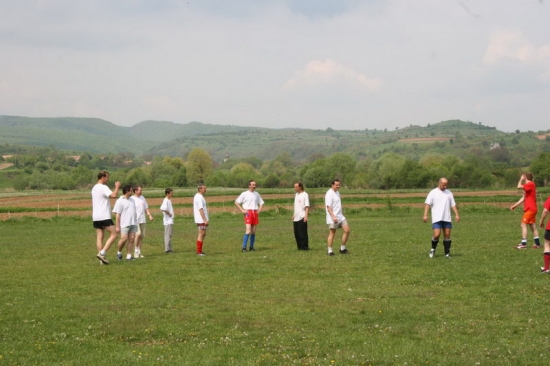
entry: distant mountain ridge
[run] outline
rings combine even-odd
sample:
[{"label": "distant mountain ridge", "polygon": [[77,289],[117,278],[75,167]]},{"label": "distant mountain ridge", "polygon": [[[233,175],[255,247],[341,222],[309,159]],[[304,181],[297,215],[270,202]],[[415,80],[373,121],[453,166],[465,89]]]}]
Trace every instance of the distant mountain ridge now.
[{"label": "distant mountain ridge", "polygon": [[536,139],[533,133],[504,133],[495,128],[467,121],[452,120],[429,124],[425,127],[411,125],[405,128],[390,130],[367,129],[350,131],[328,128],[324,130],[298,129],[289,128],[283,129],[206,124],[198,122],[183,124],[166,121],[143,121],[131,127],[123,127],[101,119],[64,117],[50,118],[36,118],[0,115],[0,144],[36,146],[50,146],[74,152],[109,153],[130,152],[140,156],[144,154],[185,157],[193,148],[198,147],[208,151],[216,162],[221,162],[227,158],[243,158],[253,156],[262,160],[271,160],[282,154],[289,154],[296,162],[314,156],[327,156],[337,152],[343,152],[359,158],[371,157],[375,158],[386,152],[395,152],[417,159],[426,154],[455,154],[461,157],[474,149],[487,150],[493,143],[498,142],[507,149],[524,149],[521,154],[528,156],[549,148],[549,141]]}]

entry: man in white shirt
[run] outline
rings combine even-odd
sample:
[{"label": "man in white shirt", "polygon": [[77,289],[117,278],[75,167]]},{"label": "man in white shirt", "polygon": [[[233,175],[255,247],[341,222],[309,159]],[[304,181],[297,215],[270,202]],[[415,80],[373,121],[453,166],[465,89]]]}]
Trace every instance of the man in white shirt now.
[{"label": "man in white shirt", "polygon": [[207,189],[205,184],[202,183],[198,185],[198,192],[195,194],[193,202],[194,212],[194,220],[197,226],[198,230],[198,235],[196,245],[196,251],[198,256],[204,256],[203,247],[203,242],[206,235],[206,231],[209,224],[209,219],[207,207],[206,202],[204,195],[206,193]]},{"label": "man in white shirt", "polygon": [[256,192],[256,183],[254,180],[250,180],[248,186],[248,190],[240,194],[235,203],[239,210],[244,214],[245,228],[245,233],[243,237],[242,248],[242,252],[247,252],[247,246],[248,240],[250,237],[250,242],[249,251],[254,251],[255,238],[256,228],[259,223],[259,216],[264,202],[258,192]]},{"label": "man in white shirt", "polygon": [[300,182],[294,183],[294,189],[296,193],[294,203],[294,212],[292,217],[295,239],[297,244],[298,250],[309,250],[308,243],[308,230],[307,226],[310,203],[308,194],[305,192],[303,184]]},{"label": "man in white shirt", "polygon": [[[100,171],[98,174],[98,180],[91,191],[93,211],[92,210],[93,226],[96,231],[96,245],[98,252],[96,257],[100,260],[100,264],[110,264],[106,257],[106,252],[115,240],[116,240],[117,234],[111,214],[110,198],[116,198],[120,187],[120,182],[116,181],[114,191],[111,191],[106,184],[109,179],[109,173],[106,171]],[[103,247],[104,231],[106,230],[111,234]]]},{"label": "man in white shirt", "polygon": [[173,194],[173,189],[169,188],[165,188],[165,197],[161,205],[160,209],[163,213],[164,235],[165,253],[173,253],[172,248],[172,244],[171,242],[173,229],[174,219],[174,212],[173,207],[171,201]]},{"label": "man in white shirt", "polygon": [[154,219],[149,210],[148,205],[146,200],[142,194],[142,188],[139,184],[133,187],[134,195],[130,198],[134,203],[136,208],[136,212],[138,223],[138,230],[135,236],[134,247],[134,258],[145,258],[142,254],[142,241],[146,234],[146,214],[150,221],[153,221]]},{"label": "man in white shirt", "polygon": [[349,252],[346,247],[346,246],[350,232],[350,228],[343,214],[339,190],[340,186],[340,180],[333,180],[331,183],[331,187],[327,192],[325,196],[326,220],[329,229],[329,233],[327,241],[328,247],[328,256],[334,256],[333,249],[332,249],[334,237],[338,228],[342,228],[343,232],[341,242],[341,246],[339,252],[341,254],[348,254]]},{"label": "man in white shirt", "polygon": [[131,185],[125,185],[123,188],[123,194],[116,202],[112,212],[116,214],[116,231],[122,235],[118,243],[118,251],[117,256],[119,260],[122,260],[122,251],[127,242],[127,260],[133,260],[132,254],[133,252],[133,245],[137,231],[137,221],[136,208],[133,200],[130,199],[133,190]]},{"label": "man in white shirt", "polygon": [[443,177],[439,179],[438,186],[429,193],[425,201],[425,208],[423,218],[424,223],[428,221],[428,212],[431,208],[433,235],[431,241],[432,248],[429,254],[430,259],[434,257],[436,248],[442,231],[443,229],[444,239],[443,243],[444,245],[445,257],[450,258],[451,236],[452,223],[451,220],[451,208],[454,212],[456,221],[459,222],[460,219],[453,195],[447,188],[448,184],[448,180]]}]

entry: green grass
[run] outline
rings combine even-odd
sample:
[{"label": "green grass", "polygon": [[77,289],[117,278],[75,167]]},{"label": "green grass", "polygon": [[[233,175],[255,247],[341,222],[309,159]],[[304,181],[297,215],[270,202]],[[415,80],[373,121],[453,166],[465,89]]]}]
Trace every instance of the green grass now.
[{"label": "green grass", "polygon": [[12,219],[1,222],[0,263],[0,365],[59,364],[67,365],[174,364],[205,365],[405,365],[536,365],[547,363],[550,332],[544,310],[549,306],[550,277],[539,273],[542,250],[513,250],[520,237],[520,213],[474,204],[461,211],[462,220],[453,229],[452,259],[443,258],[441,244],[435,258],[429,259],[430,225],[422,222],[422,210],[395,207],[348,210],[347,215],[352,231],[349,243],[350,255],[326,256],[324,214],[318,209],[312,214],[309,228],[311,252],[297,252],[289,212],[282,210],[263,214],[257,236],[257,252],[240,253],[240,244],[244,228],[240,215],[222,214],[213,216],[204,247],[207,257],[194,256],[196,229],[190,217],[177,216],[174,231],[174,255],[163,254],[161,216],[149,223],[143,251],[146,258],[130,263],[114,261],[115,248],[109,250],[110,266],[100,266],[95,258],[95,234],[88,218],[62,217],[46,220],[32,218]]}]

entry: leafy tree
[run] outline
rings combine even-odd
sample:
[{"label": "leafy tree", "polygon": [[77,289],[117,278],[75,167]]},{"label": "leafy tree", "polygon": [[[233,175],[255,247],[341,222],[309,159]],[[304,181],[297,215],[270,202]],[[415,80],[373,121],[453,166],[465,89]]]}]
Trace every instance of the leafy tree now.
[{"label": "leafy tree", "polygon": [[533,160],[530,166],[530,171],[534,174],[535,178],[535,184],[543,186],[548,186],[550,183],[550,153],[546,152],[540,154],[537,158]]},{"label": "leafy tree", "polygon": [[201,182],[205,182],[208,177],[212,174],[213,166],[213,161],[209,153],[204,150],[197,148],[195,148],[189,153],[186,167],[187,175],[187,180],[191,185],[197,184]]}]

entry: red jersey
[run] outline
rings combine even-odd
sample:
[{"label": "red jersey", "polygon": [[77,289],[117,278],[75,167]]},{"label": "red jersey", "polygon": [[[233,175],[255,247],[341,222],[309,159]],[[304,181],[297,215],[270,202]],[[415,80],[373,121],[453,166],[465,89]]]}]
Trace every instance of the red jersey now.
[{"label": "red jersey", "polygon": [[[549,197],[544,204],[544,206],[543,207],[549,211],[550,211],[550,197]],[[549,220],[546,227],[546,230],[550,230],[550,220]]]},{"label": "red jersey", "polygon": [[525,194],[524,205],[524,212],[528,211],[537,213],[536,192],[536,187],[534,183],[535,182],[529,181],[523,185],[523,189]]}]

